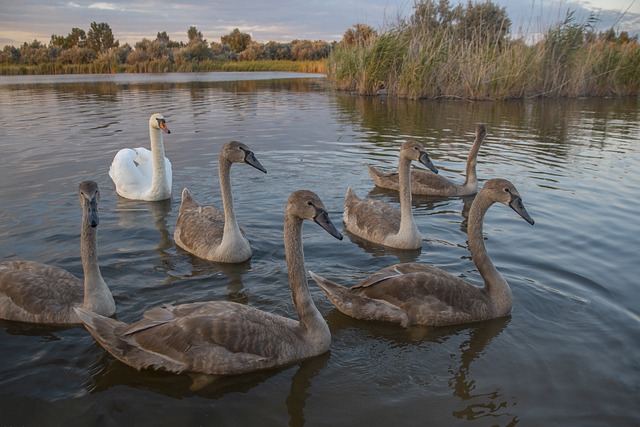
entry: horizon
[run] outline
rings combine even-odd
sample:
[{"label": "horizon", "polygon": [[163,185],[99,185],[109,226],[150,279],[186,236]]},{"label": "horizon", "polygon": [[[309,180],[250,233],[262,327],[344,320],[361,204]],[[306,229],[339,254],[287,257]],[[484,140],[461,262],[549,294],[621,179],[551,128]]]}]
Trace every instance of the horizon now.
[{"label": "horizon", "polygon": [[[340,41],[345,31],[357,24],[367,24],[381,33],[400,20],[413,14],[413,0],[371,0],[366,4],[360,0],[344,1],[329,1],[321,5],[313,4],[306,6],[306,14],[298,10],[296,0],[276,0],[287,8],[266,7],[251,0],[238,0],[233,4],[215,1],[208,5],[189,4],[189,0],[180,0],[169,3],[153,2],[153,22],[147,23],[147,11],[121,0],[109,2],[68,2],[61,5],[48,0],[37,2],[33,0],[9,0],[0,15],[0,45],[18,47],[36,40],[44,44],[50,43],[51,35],[66,36],[76,27],[88,32],[92,22],[109,24],[116,41],[133,46],[144,39],[154,40],[159,32],[165,32],[173,42],[188,42],[187,30],[194,25],[208,42],[217,42],[236,28],[242,32],[250,34],[253,41],[260,43],[275,42],[288,43],[296,39],[329,42]],[[632,37],[640,34],[640,3],[636,0],[577,0],[566,2],[558,0],[519,2],[496,0],[494,4],[505,8],[512,22],[511,33],[515,38],[535,37],[564,19],[568,10],[573,10],[575,22],[585,22],[591,13],[599,17],[594,30],[601,32],[614,28],[617,32],[626,31]],[[465,0],[453,0],[451,4],[465,3]],[[202,22],[206,16],[213,16],[206,23]]]}]

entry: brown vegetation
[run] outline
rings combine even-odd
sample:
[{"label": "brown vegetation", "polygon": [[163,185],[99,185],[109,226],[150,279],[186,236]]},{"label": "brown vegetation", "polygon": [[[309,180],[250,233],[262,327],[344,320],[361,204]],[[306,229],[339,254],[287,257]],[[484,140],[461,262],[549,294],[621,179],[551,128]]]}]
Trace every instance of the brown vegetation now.
[{"label": "brown vegetation", "polygon": [[572,13],[568,13],[565,20],[548,29],[540,41],[534,44],[527,43],[525,38],[510,38],[511,22],[504,9],[487,2],[450,7],[447,0],[422,0],[415,4],[415,11],[408,21],[401,20],[392,28],[375,37],[358,27],[333,49],[327,65],[328,76],[338,89],[364,94],[387,93],[394,96],[415,99],[457,98],[461,99],[492,100],[540,96],[637,96],[640,92],[640,45],[636,37],[631,39],[625,31],[618,34],[612,30],[598,34],[593,30],[594,16],[583,23],[576,23]]},{"label": "brown vegetation", "polygon": [[52,35],[48,46],[35,39],[32,43],[24,43],[21,47],[5,46],[0,53],[0,73],[5,75],[18,74],[56,74],[132,72],[137,73],[239,70],[325,72],[326,59],[330,51],[330,44],[322,41],[296,40],[289,43],[269,42],[265,44],[252,41],[251,36],[236,29],[221,38],[221,43],[207,41],[196,27],[190,27],[187,32],[188,43],[171,41],[166,32],[158,32],[155,40],[144,39],[133,46],[126,44],[122,45],[115,39],[109,24],[92,22],[88,32],[74,27],[67,36]]}]

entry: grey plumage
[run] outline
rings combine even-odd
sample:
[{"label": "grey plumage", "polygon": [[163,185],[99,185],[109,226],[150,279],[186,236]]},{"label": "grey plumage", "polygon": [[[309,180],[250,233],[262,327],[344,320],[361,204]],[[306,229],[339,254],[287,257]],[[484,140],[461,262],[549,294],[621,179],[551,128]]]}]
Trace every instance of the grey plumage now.
[{"label": "grey plumage", "polygon": [[[411,172],[411,193],[417,195],[448,196],[463,196],[475,194],[478,190],[478,182],[476,170],[478,152],[486,136],[487,131],[485,124],[477,124],[475,132],[475,140],[469,152],[466,165],[466,178],[464,184],[458,184],[450,180],[439,174],[436,174],[428,170],[414,169]],[[384,173],[380,171],[373,166],[367,165],[371,176],[376,186],[397,191],[399,190],[399,173]]]},{"label": "grey plumage", "polygon": [[99,192],[97,183],[93,181],[84,181],[79,185],[78,195],[82,211],[81,239],[81,254],[84,277],[83,281],[62,268],[34,261],[10,261],[0,263],[0,318],[25,322],[47,324],[77,324],[82,323],[72,308],[79,307],[108,316],[114,315],[116,309],[112,294],[101,276],[97,256],[97,235]]},{"label": "grey plumage", "polygon": [[511,207],[530,224],[534,223],[527,212],[515,187],[508,180],[492,179],[487,182],[474,200],[469,215],[468,241],[473,260],[484,280],[484,287],[475,286],[445,272],[435,266],[417,263],[396,264],[382,269],[351,288],[347,288],[313,273],[312,277],[341,312],[358,319],[388,321],[398,323],[405,327],[413,325],[441,326],[479,321],[508,315],[512,308],[512,295],[510,287],[494,266],[486,251],[483,239],[483,219],[486,212],[493,203],[500,202]]},{"label": "grey plumage", "polygon": [[219,177],[223,206],[223,210],[210,206],[200,206],[192,196],[187,188],[183,188],[181,204],[174,232],[174,240],[177,245],[187,251],[201,258],[218,262],[236,263],[245,261],[251,257],[252,253],[249,243],[237,223],[233,207],[233,199],[230,180],[230,168],[233,163],[245,163],[265,173],[266,170],[255,157],[254,153],[244,144],[236,141],[231,141],[224,144],[221,149],[219,159]]},{"label": "grey plumage", "polygon": [[329,348],[331,339],[328,326],[311,299],[305,271],[302,241],[302,223],[304,219],[313,220],[338,239],[342,238],[329,219],[322,203],[316,194],[302,189],[291,194],[287,204],[284,233],[286,258],[293,302],[299,315],[299,321],[271,314],[246,305],[224,301],[200,302],[157,308],[147,311],[141,320],[131,325],[81,310],[77,310],[89,332],[112,356],[137,369],[148,368],[161,369],[177,373],[188,372],[225,375],[245,373],[285,365],[326,352]]},{"label": "grey plumage", "polygon": [[407,141],[401,147],[399,157],[400,210],[382,201],[367,199],[360,199],[351,188],[348,188],[345,201],[343,218],[346,230],[363,239],[382,245],[399,249],[419,249],[422,245],[422,237],[413,217],[411,208],[411,183],[409,177],[411,162],[416,159],[437,173],[437,169],[432,163],[425,149],[420,143],[413,141]]}]

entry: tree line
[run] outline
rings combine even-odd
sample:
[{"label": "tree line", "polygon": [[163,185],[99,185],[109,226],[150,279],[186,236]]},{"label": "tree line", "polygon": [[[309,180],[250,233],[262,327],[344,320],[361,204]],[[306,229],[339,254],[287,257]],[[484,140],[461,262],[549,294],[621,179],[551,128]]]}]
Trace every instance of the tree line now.
[{"label": "tree line", "polygon": [[327,59],[332,46],[326,41],[294,40],[288,44],[272,41],[261,43],[252,40],[251,35],[236,29],[221,37],[220,42],[208,42],[197,28],[192,26],[187,30],[188,42],[171,41],[166,31],[158,32],[156,38],[151,40],[145,38],[132,46],[127,43],[121,45],[115,37],[109,24],[92,22],[88,31],[74,27],[66,36],[53,34],[48,44],[35,40],[17,47],[6,45],[0,52],[0,65],[35,65],[47,63],[70,64],[87,64],[96,62],[112,64],[133,65],[153,61],[178,65],[211,61],[249,61],[262,60],[313,61]]}]

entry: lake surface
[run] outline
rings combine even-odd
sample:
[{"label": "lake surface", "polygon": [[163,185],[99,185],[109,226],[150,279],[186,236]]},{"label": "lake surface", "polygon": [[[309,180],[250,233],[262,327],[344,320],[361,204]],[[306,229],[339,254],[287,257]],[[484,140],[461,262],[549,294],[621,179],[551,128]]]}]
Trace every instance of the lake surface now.
[{"label": "lake surface", "polygon": [[[34,259],[66,268],[80,277],[78,183],[88,178],[100,183],[99,254],[102,272],[115,297],[118,320],[133,322],[146,310],[163,304],[213,300],[236,301],[285,316],[297,317],[290,298],[282,240],[285,201],[293,190],[304,188],[318,192],[339,230],[346,188],[352,186],[357,194],[398,204],[397,194],[374,188],[364,163],[391,171],[396,169],[398,147],[407,137],[421,141],[444,176],[461,182],[476,122],[487,123],[488,135],[477,160],[480,183],[497,176],[513,181],[536,225],[530,226],[506,206],[496,205],[487,213],[484,230],[489,254],[514,291],[513,313],[505,318],[460,327],[403,329],[395,324],[360,322],[339,313],[312,280],[309,287],[333,334],[329,353],[280,369],[222,379],[195,387],[191,377],[147,370],[139,372],[111,358],[82,327],[61,328],[0,321],[0,425],[210,425],[311,426],[466,425],[583,426],[640,424],[640,218],[640,101],[636,99],[529,100],[506,102],[413,102],[332,92],[321,76],[271,73],[205,73],[195,74],[0,77],[0,259]],[[466,214],[473,198],[413,198],[414,214],[425,239],[421,251],[401,252],[364,244],[347,235],[339,242],[312,223],[304,226],[306,268],[349,286],[385,266],[402,261],[428,262],[478,285],[482,283],[466,245]],[[175,247],[172,239],[182,188],[186,186],[202,204],[221,205],[216,162],[222,143],[234,139],[247,143],[269,174],[238,164],[231,169],[237,219],[247,232],[254,252],[252,260],[239,265],[223,265],[200,260]],[[149,145],[148,118],[154,112],[163,112],[172,134],[164,136],[166,153],[173,163],[173,199],[162,204],[119,199],[107,171],[118,149]]]}]

